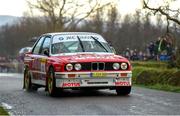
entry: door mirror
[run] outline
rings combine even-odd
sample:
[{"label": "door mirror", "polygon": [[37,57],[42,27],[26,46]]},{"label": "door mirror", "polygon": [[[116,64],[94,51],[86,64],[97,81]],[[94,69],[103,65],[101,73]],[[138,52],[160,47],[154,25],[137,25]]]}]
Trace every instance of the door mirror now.
[{"label": "door mirror", "polygon": [[30,52],[26,52],[25,54],[32,54],[31,50]]},{"label": "door mirror", "polygon": [[51,56],[49,54],[49,49],[44,49],[43,51],[44,55],[49,56],[47,57]]},{"label": "door mirror", "polygon": [[116,53],[115,49],[111,46],[110,45],[111,50],[115,55]]}]

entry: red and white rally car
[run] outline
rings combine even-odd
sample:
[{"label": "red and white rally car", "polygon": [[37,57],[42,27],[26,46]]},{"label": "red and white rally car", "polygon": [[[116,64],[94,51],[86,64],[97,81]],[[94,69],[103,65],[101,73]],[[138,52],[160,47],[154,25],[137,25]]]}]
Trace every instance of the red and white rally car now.
[{"label": "red and white rally car", "polygon": [[58,89],[86,89],[84,88],[93,89],[108,89],[112,90],[115,89],[118,95],[126,95],[130,93],[131,89],[131,79],[132,75],[131,66],[128,60],[121,56],[113,54],[113,51],[104,38],[100,35],[95,33],[81,32],[65,32],[61,33],[50,33],[44,34],[40,37],[34,45],[31,52],[26,54],[24,61],[25,66],[24,69],[24,88],[27,90],[37,89],[39,87],[45,87],[48,92],[51,96],[55,95]]}]

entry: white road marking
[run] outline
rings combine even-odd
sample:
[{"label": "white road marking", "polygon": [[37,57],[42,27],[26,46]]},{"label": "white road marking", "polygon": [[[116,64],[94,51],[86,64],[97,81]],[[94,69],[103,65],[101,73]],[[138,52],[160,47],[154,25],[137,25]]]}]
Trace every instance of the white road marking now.
[{"label": "white road marking", "polygon": [[3,108],[7,110],[11,110],[12,108],[13,107],[8,104],[3,102],[1,103]]},{"label": "white road marking", "polygon": [[12,110],[13,107],[10,105],[6,103],[2,102],[1,104],[4,109],[7,110],[7,111],[10,116],[14,116],[12,112],[9,110]]},{"label": "white road marking", "polygon": [[136,106],[131,106],[131,108],[136,108]]},{"label": "white road marking", "polygon": [[0,73],[0,79],[2,77],[6,77],[19,78],[23,78],[23,74],[19,73]]}]

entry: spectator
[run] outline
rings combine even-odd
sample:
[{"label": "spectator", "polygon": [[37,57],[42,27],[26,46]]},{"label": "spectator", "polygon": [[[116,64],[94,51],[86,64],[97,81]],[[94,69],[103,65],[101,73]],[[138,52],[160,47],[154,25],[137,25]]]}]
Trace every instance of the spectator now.
[{"label": "spectator", "polygon": [[130,49],[128,48],[126,48],[125,53],[125,58],[130,59],[131,54],[130,53]]},{"label": "spectator", "polygon": [[146,61],[147,61],[147,54],[145,53],[143,53],[143,60]]},{"label": "spectator", "polygon": [[154,42],[150,42],[149,47],[148,45],[149,54],[150,52],[150,57],[152,57],[155,51],[155,47]]},{"label": "spectator", "polygon": [[159,56],[160,61],[169,61],[170,60],[170,56],[167,55],[167,51],[165,50],[162,52],[161,53],[160,58]]},{"label": "spectator", "polygon": [[142,61],[143,59],[143,52],[141,50],[138,55],[138,59]]},{"label": "spectator", "polygon": [[131,60],[138,60],[139,59],[138,56],[137,50],[136,48],[133,52],[132,57],[131,55]]}]

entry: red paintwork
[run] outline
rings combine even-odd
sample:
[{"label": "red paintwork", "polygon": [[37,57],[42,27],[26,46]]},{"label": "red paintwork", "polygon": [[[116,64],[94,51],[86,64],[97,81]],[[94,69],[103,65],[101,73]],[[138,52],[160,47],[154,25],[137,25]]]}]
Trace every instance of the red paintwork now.
[{"label": "red paintwork", "polygon": [[[103,54],[77,54],[75,55],[69,55],[61,56],[63,55],[55,56],[48,57],[44,56],[41,58],[46,59],[47,59],[46,63],[45,67],[46,65],[46,73],[51,65],[52,67],[53,65],[53,69],[54,68],[56,72],[65,72],[64,67],[67,63],[74,63],[78,62],[76,63],[91,62],[127,62],[129,65],[129,69],[127,70],[131,70],[131,66],[126,58],[123,57],[118,55],[108,54],[109,55]],[[39,67],[36,65],[40,65],[40,61],[32,62],[27,62],[25,59],[25,64],[27,64],[29,66],[30,70],[34,70],[34,67]],[[26,58],[27,56],[32,58],[33,57],[37,57],[37,58],[40,56],[31,54],[26,54]],[[116,70],[111,70],[114,71]]]}]

